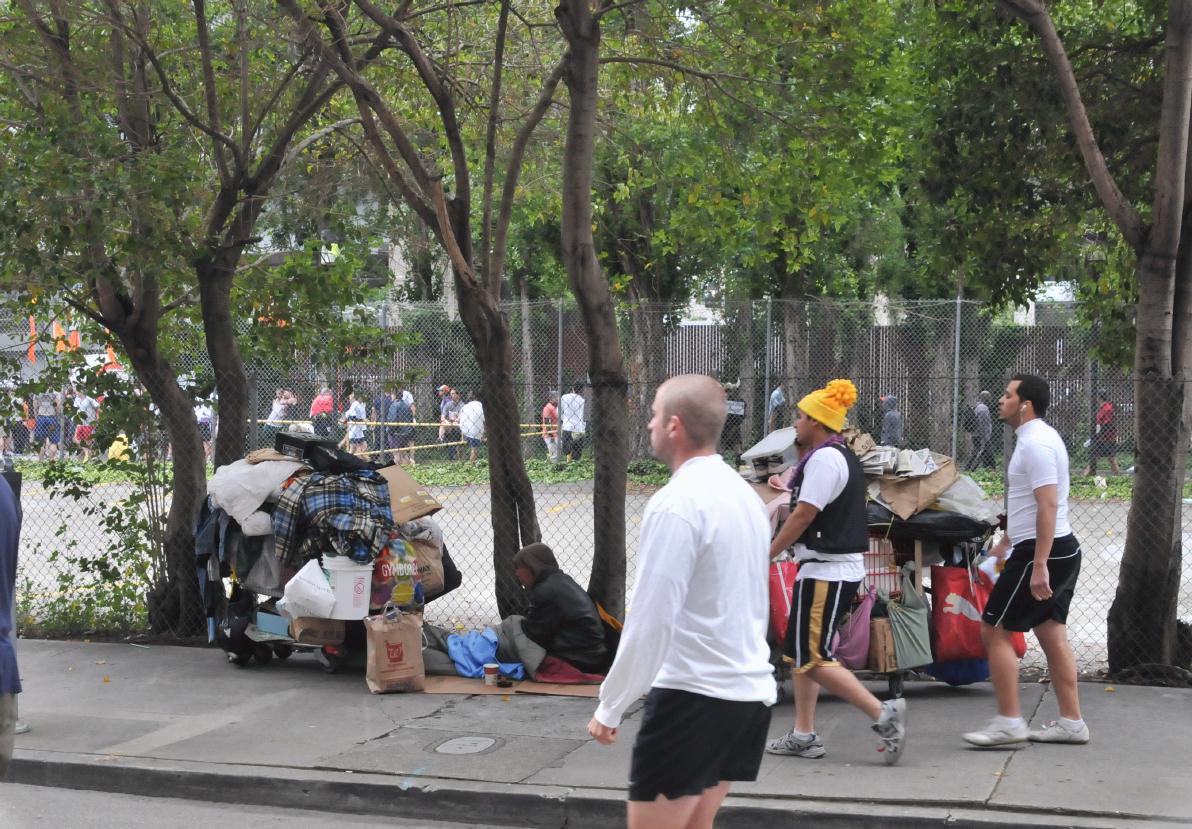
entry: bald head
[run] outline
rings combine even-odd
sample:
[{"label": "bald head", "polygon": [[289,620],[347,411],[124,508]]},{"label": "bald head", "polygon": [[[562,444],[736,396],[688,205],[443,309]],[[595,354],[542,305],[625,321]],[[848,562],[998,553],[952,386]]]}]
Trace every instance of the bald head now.
[{"label": "bald head", "polygon": [[695,374],[677,376],[668,380],[658,389],[657,399],[664,417],[678,417],[682,423],[691,447],[714,448],[721,434],[727,415],[725,394],[721,385],[710,376]]}]

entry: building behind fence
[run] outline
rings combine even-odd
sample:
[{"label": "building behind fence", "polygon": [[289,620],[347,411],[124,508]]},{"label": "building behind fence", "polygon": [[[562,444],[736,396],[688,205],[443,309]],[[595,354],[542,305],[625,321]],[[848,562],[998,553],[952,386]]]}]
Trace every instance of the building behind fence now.
[{"label": "building behind fence", "polygon": [[[1091,463],[1106,475],[1108,459],[1091,457],[1105,442],[1096,435],[1097,411],[1106,400],[1116,409],[1115,461],[1124,474],[1133,464],[1133,387],[1129,373],[1097,364],[1091,354],[1092,334],[1077,324],[1071,305],[1040,306],[1032,325],[1004,321],[976,302],[845,303],[762,300],[698,309],[662,305],[626,307],[619,312],[629,380],[631,449],[638,458],[649,455],[645,427],[654,390],[667,376],[695,371],[718,377],[745,412],[725,433],[723,450],[732,453],[749,447],[765,433],[770,395],[780,386],[788,403],[779,415],[783,425],[790,424],[790,406],[804,394],[839,376],[853,379],[861,395],[851,417],[854,425],[879,436],[883,397],[894,396],[905,421],[904,446],[951,454],[962,468],[976,462],[965,412],[988,390],[996,419],[996,400],[1013,372],[1034,372],[1050,381],[1053,401],[1047,417],[1069,444],[1074,480]],[[413,336],[411,343],[381,361],[357,354],[296,354],[275,363],[248,365],[252,400],[247,449],[270,442],[274,431],[266,421],[277,389],[290,389],[297,399],[285,419],[306,420],[314,396],[325,386],[332,390],[337,420],[350,390],[367,403],[370,420],[385,418],[373,401],[400,387],[411,392],[417,408],[413,457],[420,463],[466,463],[469,449],[453,429],[440,429],[438,387],[448,385],[466,397],[480,389],[480,374],[464,324],[438,304],[388,306],[379,317],[387,329]],[[506,307],[514,357],[514,381],[525,457],[546,461],[540,414],[549,396],[586,381],[587,341],[579,311],[563,302],[539,302]],[[127,496],[128,485],[95,486],[81,505],[50,495],[38,482],[28,482],[23,499],[25,518],[21,572],[22,607],[35,616],[49,594],[60,596],[71,580],[62,576],[64,548],[103,557],[116,543],[102,521],[104,506]],[[1070,621],[1073,643],[1084,671],[1100,669],[1106,662],[1106,617],[1116,588],[1129,502],[1111,482],[1082,489],[1092,497],[1073,497],[1069,516],[1087,557]],[[495,621],[489,490],[485,484],[432,488],[445,506],[439,516],[453,557],[465,577],[464,586],[427,607],[428,620],[447,625],[479,625]],[[592,482],[535,483],[536,507],[544,539],[554,547],[563,568],[586,584],[593,552]],[[632,586],[640,519],[651,488],[631,485],[626,504],[629,582]],[[178,369],[202,386],[211,378],[205,354],[197,354]],[[989,460],[999,469],[1011,437],[995,422]],[[374,459],[388,457],[385,428],[373,425],[365,438]],[[1180,618],[1192,620],[1192,580],[1184,575],[1180,596]],[[15,345],[11,356],[23,361],[25,344]]]}]

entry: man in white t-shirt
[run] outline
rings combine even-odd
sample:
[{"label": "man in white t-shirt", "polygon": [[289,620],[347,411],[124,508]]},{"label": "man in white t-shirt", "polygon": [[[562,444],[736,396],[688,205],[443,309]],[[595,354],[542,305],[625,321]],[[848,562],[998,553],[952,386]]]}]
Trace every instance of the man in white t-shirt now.
[{"label": "man in white t-shirt", "polygon": [[628,813],[629,829],[680,826],[710,826],[733,781],[756,780],[776,692],[765,640],[768,613],[766,545],[770,529],[763,505],[739,475],[722,460],[715,448],[726,417],[725,395],[717,382],[703,375],[683,375],[666,381],[655,394],[649,427],[652,450],[672,471],[671,481],[649,500],[641,526],[641,558],[632,602],[613,665],[600,689],[600,703],[587,729],[600,744],[612,744],[625,711],[649,690],[631,761]]},{"label": "man in white t-shirt", "polygon": [[863,555],[868,546],[865,500],[866,481],[859,461],[841,438],[846,412],[856,403],[857,391],[851,380],[838,379],[800,399],[795,414],[796,444],[800,459],[792,479],[792,513],[769,545],[772,559],[792,545],[799,566],[788,629],[783,648],[784,659],[792,666],[795,701],[795,724],[790,732],[767,743],[768,753],[812,759],[821,758],[827,753],[815,730],[816,703],[821,685],[862,711],[873,720],[872,728],[880,737],[879,749],[888,765],[900,761],[905,737],[905,699],[880,702],[834,655],[831,644],[838,626],[852,605],[865,572]]},{"label": "man in white t-shirt", "polygon": [[482,403],[473,394],[469,401],[462,406],[459,413],[459,427],[464,440],[469,448],[470,452],[469,460],[474,463],[477,459],[479,447],[483,445],[485,436],[485,421]]},{"label": "man in white t-shirt", "polygon": [[[1006,561],[982,615],[982,639],[985,644],[999,713],[983,730],[963,734],[965,741],[981,747],[1009,745],[1028,741],[1082,744],[1089,742],[1089,730],[1082,718],[1079,703],[1076,661],[1067,637],[1066,619],[1081,566],[1081,550],[1068,522],[1069,460],[1066,445],[1054,428],[1042,420],[1050,403],[1050,389],[1041,377],[1018,373],[1009,381],[999,403],[999,418],[1015,429],[1016,444],[1007,468],[1007,531],[991,552]],[[1035,731],[1028,728],[1020,710],[1018,660],[1011,638],[1013,633],[1033,630],[1046,656],[1051,685],[1057,699],[1060,718]]]},{"label": "man in white t-shirt", "polygon": [[584,449],[586,428],[585,417],[585,400],[582,394],[583,382],[575,381],[572,392],[563,395],[560,402],[560,426],[562,433],[560,448],[561,455],[569,460],[578,460],[582,455]]}]

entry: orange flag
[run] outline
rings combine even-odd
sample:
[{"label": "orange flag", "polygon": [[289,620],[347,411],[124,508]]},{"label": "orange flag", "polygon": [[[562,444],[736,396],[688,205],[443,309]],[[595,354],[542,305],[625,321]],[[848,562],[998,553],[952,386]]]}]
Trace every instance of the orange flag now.
[{"label": "orange flag", "polygon": [[55,342],[55,352],[60,353],[67,350],[66,338],[66,334],[60,323],[56,319],[52,324],[52,335]]},{"label": "orange flag", "polygon": [[122,367],[118,361],[114,350],[110,343],[106,345],[107,362],[103,367],[105,371],[120,370]]},{"label": "orange flag", "polygon": [[29,335],[30,343],[28,349],[27,355],[29,362],[36,363],[36,344],[38,340],[35,319],[32,315],[29,318]]}]

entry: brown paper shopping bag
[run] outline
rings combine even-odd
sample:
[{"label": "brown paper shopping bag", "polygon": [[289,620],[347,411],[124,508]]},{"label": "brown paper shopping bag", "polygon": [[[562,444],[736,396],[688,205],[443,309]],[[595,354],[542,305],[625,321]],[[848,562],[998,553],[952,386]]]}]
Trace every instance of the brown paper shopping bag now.
[{"label": "brown paper shopping bag", "polygon": [[388,604],[381,613],[364,619],[367,650],[366,682],[370,691],[375,694],[394,692],[424,691],[425,675],[422,651],[422,616],[404,613]]}]

